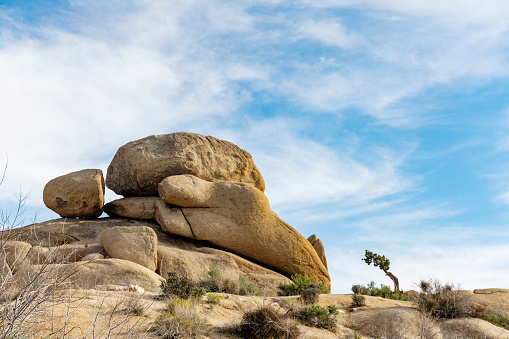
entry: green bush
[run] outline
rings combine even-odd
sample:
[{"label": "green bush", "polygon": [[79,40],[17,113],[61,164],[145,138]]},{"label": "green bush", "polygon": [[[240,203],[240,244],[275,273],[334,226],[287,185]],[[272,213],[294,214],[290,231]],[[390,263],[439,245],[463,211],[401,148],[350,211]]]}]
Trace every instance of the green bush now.
[{"label": "green bush", "polygon": [[271,307],[264,306],[245,313],[241,322],[236,332],[243,338],[262,339],[297,339],[300,333],[295,324],[291,323],[285,314],[281,314]]},{"label": "green bush", "polygon": [[209,334],[211,328],[206,319],[201,317],[192,310],[188,301],[181,299],[176,299],[169,303],[169,305],[159,314],[154,323],[154,331],[164,339],[194,338],[198,336]]},{"label": "green bush", "polygon": [[186,276],[182,276],[175,272],[168,272],[168,278],[162,282],[161,287],[161,292],[163,296],[170,297],[176,296],[176,297],[184,299],[188,299],[191,297],[198,297],[204,295],[205,293],[204,289],[200,287],[198,283]]},{"label": "green bush", "polygon": [[496,315],[492,314],[488,314],[485,318],[485,320],[495,325],[500,327],[509,329],[509,324],[508,319],[503,317],[499,317]]},{"label": "green bush", "polygon": [[309,305],[300,309],[298,315],[299,319],[306,325],[324,329],[334,332],[337,332],[337,328],[336,315],[339,313],[336,307],[331,305],[327,307],[323,307],[316,305]]},{"label": "green bush", "polygon": [[300,295],[303,290],[309,288],[313,283],[319,287],[321,293],[327,293],[325,286],[321,283],[318,284],[315,279],[304,276],[299,274],[296,274],[291,276],[292,283],[288,284],[280,284],[277,288],[281,291],[278,291],[278,295],[281,296]]},{"label": "green bush", "polygon": [[242,276],[239,276],[239,282],[238,280],[239,285],[239,289],[238,294],[241,295],[248,295],[253,296],[260,295],[259,288],[258,284],[257,283],[253,281],[249,281],[246,277]]},{"label": "green bush", "polygon": [[223,298],[222,296],[214,292],[210,292],[208,293],[207,294],[207,299],[208,303],[212,304],[216,304],[220,303],[220,302]]},{"label": "green bush", "polygon": [[367,286],[359,285],[353,285],[352,290],[355,294],[362,295],[376,296],[389,299],[398,300],[410,300],[400,292],[393,291],[389,286],[382,284],[378,288],[372,280]]}]

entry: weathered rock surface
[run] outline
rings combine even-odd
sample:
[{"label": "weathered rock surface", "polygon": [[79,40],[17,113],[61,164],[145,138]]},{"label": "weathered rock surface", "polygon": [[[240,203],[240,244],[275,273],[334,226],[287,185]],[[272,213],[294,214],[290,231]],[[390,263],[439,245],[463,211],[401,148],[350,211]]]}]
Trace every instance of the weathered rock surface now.
[{"label": "weathered rock surface", "polygon": [[[99,285],[124,285],[135,284],[144,288],[145,290],[155,292],[159,291],[163,278],[154,272],[145,267],[130,261],[115,258],[66,264],[51,264],[45,267],[45,272],[53,277],[69,277],[66,281],[66,285],[75,288],[92,289]],[[41,266],[37,265],[32,265],[24,268],[12,276],[17,287],[25,286],[28,280],[39,272]]]},{"label": "weathered rock surface", "polygon": [[118,217],[141,220],[155,220],[155,210],[154,203],[161,200],[159,196],[148,196],[146,197],[131,197],[119,199],[112,201],[108,203],[104,206],[104,211],[111,217]]},{"label": "weathered rock surface", "polygon": [[257,283],[263,295],[277,295],[277,286],[282,283],[287,284],[291,283],[290,279],[280,274],[258,265],[236,255],[225,251],[209,247],[204,247],[194,246],[188,243],[186,248],[181,248],[163,245],[158,246],[158,271],[162,277],[167,277],[168,272],[172,271],[189,276],[194,279],[200,280],[204,280],[208,278],[208,272],[214,267],[218,267],[223,277],[228,277],[234,281],[238,281],[239,276],[243,276],[249,280]]},{"label": "weathered rock surface", "polygon": [[104,255],[103,255],[100,253],[91,253],[82,258],[81,261],[90,261],[95,260],[104,259]]},{"label": "weathered rock surface", "polygon": [[152,271],[155,271],[157,267],[157,236],[153,229],[145,226],[137,227],[124,227],[118,226],[104,230],[100,235],[100,240],[105,250],[110,257],[131,261],[148,268]]},{"label": "weathered rock surface", "polygon": [[[214,266],[236,278],[241,275],[258,282],[262,290],[273,295],[277,292],[276,287],[280,282],[288,284],[290,280],[283,275],[249,261],[235,254],[212,248],[210,243],[192,240],[169,234],[163,231],[156,222],[109,218],[103,218],[95,220],[77,219],[58,219],[19,228],[11,231],[11,236],[33,245],[24,262],[26,267],[44,262],[53,263],[63,259],[64,253],[73,255],[67,257],[69,262],[83,260],[88,255],[94,253],[106,254],[100,242],[100,236],[103,231],[119,226],[132,228],[149,227],[156,233],[158,242],[157,250],[159,259],[157,274],[166,275],[171,266],[179,272],[187,272],[193,277],[199,279],[207,278],[207,272]],[[67,245],[55,246],[56,239],[62,239],[65,234]],[[138,284],[134,280],[131,284]]]},{"label": "weathered rock surface", "polygon": [[105,186],[102,171],[98,169],[87,169],[70,173],[56,178],[49,181],[44,188],[43,195],[43,199],[46,206],[63,217],[97,218],[102,214],[104,202],[104,192]]},{"label": "weathered rock surface", "polygon": [[250,154],[232,143],[209,136],[185,132],[153,136],[130,142],[119,148],[107,170],[106,186],[119,195],[130,196],[158,195],[158,183],[168,176],[184,174],[191,174],[208,181],[230,181],[252,183],[260,190],[264,192],[265,184],[262,176],[256,167]]},{"label": "weathered rock surface", "polygon": [[[188,237],[192,235],[195,239],[204,240],[227,250],[247,257],[277,270],[288,276],[298,273],[314,278],[318,281],[324,283],[330,290],[330,278],[327,270],[310,242],[289,225],[280,219],[270,208],[268,200],[262,192],[249,184],[226,181],[208,182],[192,175],[181,175],[167,177],[159,184],[159,192],[162,199],[170,204],[182,207],[183,219],[180,215],[180,210],[167,208],[166,215],[172,215],[172,221],[164,226],[169,232]],[[187,221],[187,229],[183,229]]]},{"label": "weathered rock surface", "polygon": [[0,253],[0,262],[4,259],[6,263],[14,274],[17,271],[27,255],[32,247],[30,244],[22,241],[5,241],[2,247],[2,253]]},{"label": "weathered rock surface", "polygon": [[317,238],[315,234],[312,234],[308,239],[308,240],[314,248],[325,267],[328,269],[327,264],[324,247],[323,244],[320,239]]}]

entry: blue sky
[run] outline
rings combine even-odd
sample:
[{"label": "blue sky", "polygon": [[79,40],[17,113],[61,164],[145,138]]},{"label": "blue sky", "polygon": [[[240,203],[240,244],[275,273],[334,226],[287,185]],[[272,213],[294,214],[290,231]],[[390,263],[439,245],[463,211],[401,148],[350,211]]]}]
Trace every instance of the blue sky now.
[{"label": "blue sky", "polygon": [[[374,282],[391,284],[381,271],[360,261],[366,248],[391,258],[391,271],[399,278],[402,289],[411,289],[420,278],[432,277],[459,284],[466,289],[496,287],[509,289],[509,95],[509,38],[508,3],[504,1],[442,0],[389,1],[363,0],[282,1],[276,0],[224,1],[114,0],[0,1],[0,153],[0,166],[8,162],[7,176],[0,190],[0,206],[6,211],[13,209],[15,192],[28,193],[26,224],[36,215],[38,222],[58,217],[42,204],[42,189],[49,179],[82,168],[106,169],[117,149],[126,142],[147,136],[186,130],[232,141],[251,153],[267,183],[266,193],[275,212],[307,237],[315,232],[324,243],[335,293],[348,293],[352,284]],[[117,197],[109,190],[107,201]]]}]

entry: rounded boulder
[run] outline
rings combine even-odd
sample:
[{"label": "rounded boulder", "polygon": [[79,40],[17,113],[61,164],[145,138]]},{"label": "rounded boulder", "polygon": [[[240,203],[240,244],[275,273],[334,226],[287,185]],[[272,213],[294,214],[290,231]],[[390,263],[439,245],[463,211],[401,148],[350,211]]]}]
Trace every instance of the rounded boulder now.
[{"label": "rounded boulder", "polygon": [[128,196],[158,195],[158,184],[168,176],[190,174],[207,181],[229,181],[250,183],[263,192],[265,188],[263,177],[255,165],[250,154],[233,143],[208,136],[185,132],[180,132],[164,135],[150,136],[142,139],[130,142],[119,148],[107,170],[106,186],[119,195]]}]

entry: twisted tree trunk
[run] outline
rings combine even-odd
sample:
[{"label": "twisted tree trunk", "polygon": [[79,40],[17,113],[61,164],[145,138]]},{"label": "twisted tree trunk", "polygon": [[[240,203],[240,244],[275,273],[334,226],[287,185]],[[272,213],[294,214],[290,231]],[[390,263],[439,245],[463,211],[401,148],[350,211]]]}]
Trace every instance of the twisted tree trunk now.
[{"label": "twisted tree trunk", "polygon": [[394,291],[399,294],[400,290],[399,289],[399,282],[396,276],[394,276],[391,272],[387,271],[385,271],[386,275],[390,277],[394,284]]}]

